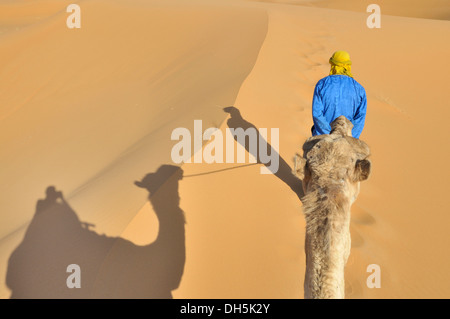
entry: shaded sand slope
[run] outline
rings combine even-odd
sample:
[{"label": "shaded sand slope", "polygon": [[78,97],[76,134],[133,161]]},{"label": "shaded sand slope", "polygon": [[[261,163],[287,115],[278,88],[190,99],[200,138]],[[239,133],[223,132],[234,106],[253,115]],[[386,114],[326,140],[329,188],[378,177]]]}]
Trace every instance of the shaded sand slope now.
[{"label": "shaded sand slope", "polygon": [[[239,8],[217,5],[195,5],[149,1],[96,1],[82,2],[82,29],[72,31],[66,27],[65,3],[60,1],[43,1],[39,7],[49,7],[36,12],[27,2],[2,4],[1,12],[14,11],[18,20],[16,28],[12,17],[5,18],[0,37],[1,81],[0,142],[1,164],[0,178],[3,182],[0,191],[1,214],[0,237],[2,297],[8,297],[10,293],[4,284],[8,259],[21,240],[34,214],[37,200],[45,197],[46,186],[54,185],[61,190],[79,220],[95,224],[95,234],[120,235],[138,210],[145,204],[145,194],[132,183],[170,161],[171,131],[178,126],[191,128],[194,119],[203,119],[207,125],[220,122],[226,117],[220,108],[234,103],[239,87],[252,68],[267,29],[267,16],[263,10]],[[33,258],[25,258],[17,263],[33,276]],[[57,265],[74,262],[63,259]],[[45,233],[48,229],[42,227],[39,232]],[[66,289],[64,281],[59,289]],[[50,222],[49,229],[57,227]],[[55,253],[50,258],[60,258]],[[32,289],[37,297],[40,293]]]}]

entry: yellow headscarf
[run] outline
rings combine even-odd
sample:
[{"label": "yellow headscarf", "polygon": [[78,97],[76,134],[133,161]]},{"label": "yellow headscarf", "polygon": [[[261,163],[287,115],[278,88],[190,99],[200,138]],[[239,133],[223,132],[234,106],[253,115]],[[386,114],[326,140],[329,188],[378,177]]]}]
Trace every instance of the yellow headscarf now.
[{"label": "yellow headscarf", "polygon": [[329,60],[330,65],[331,63],[330,75],[346,75],[352,77],[353,77],[352,73],[351,72],[351,65],[352,63],[350,59],[349,53],[345,51],[336,51]]}]

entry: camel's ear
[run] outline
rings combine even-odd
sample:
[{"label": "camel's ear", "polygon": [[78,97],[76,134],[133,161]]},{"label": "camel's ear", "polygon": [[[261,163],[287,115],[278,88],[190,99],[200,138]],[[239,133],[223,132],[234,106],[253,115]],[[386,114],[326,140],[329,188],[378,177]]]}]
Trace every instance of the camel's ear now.
[{"label": "camel's ear", "polygon": [[305,171],[306,159],[301,156],[298,154],[297,153],[294,157],[294,167],[293,174],[302,180],[304,179]]},{"label": "camel's ear", "polygon": [[357,160],[355,167],[354,178],[355,181],[362,181],[367,180],[370,174],[371,170],[371,164],[370,160],[366,159],[362,159],[364,160]]}]

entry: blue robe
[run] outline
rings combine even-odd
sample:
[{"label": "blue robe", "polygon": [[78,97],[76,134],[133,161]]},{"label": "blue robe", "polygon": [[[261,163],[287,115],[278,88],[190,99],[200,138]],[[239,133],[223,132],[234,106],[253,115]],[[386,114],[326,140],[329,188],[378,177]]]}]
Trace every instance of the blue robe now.
[{"label": "blue robe", "polygon": [[358,139],[364,127],[367,108],[367,102],[365,89],[355,80],[351,77],[344,75],[329,75],[319,81],[316,85],[314,92],[312,110],[314,125],[312,132],[313,136],[324,134],[329,134],[331,130],[330,123],[336,118],[343,115],[349,119],[353,123],[352,136]]}]

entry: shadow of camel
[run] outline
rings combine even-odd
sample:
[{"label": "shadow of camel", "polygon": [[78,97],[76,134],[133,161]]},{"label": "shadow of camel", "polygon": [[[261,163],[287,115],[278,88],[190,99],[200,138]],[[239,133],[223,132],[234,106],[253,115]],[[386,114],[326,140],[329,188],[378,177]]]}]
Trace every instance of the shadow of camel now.
[{"label": "shadow of camel", "polygon": [[[297,195],[300,200],[303,198],[304,194],[302,186],[302,181],[293,174],[292,169],[282,157],[277,154],[279,158],[279,166],[278,170],[274,175],[289,186],[293,192]],[[256,145],[260,146],[260,139],[264,139],[259,132],[255,125],[245,120],[241,115],[240,110],[233,106],[224,108],[225,112],[230,114],[230,117],[227,122],[228,127],[234,129],[241,128],[245,130],[249,128],[254,128],[257,133],[257,140]],[[257,147],[253,149],[249,147],[249,138],[246,136],[245,145],[240,144],[251,154],[256,158],[257,162],[263,164],[269,166],[259,159],[259,152]],[[274,150],[271,145],[264,140],[267,144],[267,150]],[[234,139],[239,143],[241,142],[234,134]]]},{"label": "shadow of camel", "polygon": [[[37,202],[35,214],[27,230],[23,240],[11,255],[9,259],[6,280],[7,285],[12,291],[11,298],[172,298],[172,291],[178,287],[183,274],[185,261],[185,221],[183,212],[179,207],[178,182],[183,178],[183,170],[175,166],[163,165],[154,173],[148,174],[134,185],[148,190],[149,198],[159,221],[159,230],[156,240],[148,246],[138,246],[123,238],[100,235],[88,228],[95,225],[80,222],[77,215],[64,198],[53,186],[47,187],[46,198]],[[66,268],[73,263],[80,267],[80,288],[68,288],[66,281],[71,274]]]}]

